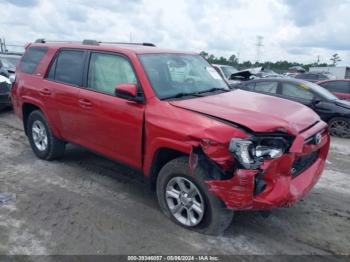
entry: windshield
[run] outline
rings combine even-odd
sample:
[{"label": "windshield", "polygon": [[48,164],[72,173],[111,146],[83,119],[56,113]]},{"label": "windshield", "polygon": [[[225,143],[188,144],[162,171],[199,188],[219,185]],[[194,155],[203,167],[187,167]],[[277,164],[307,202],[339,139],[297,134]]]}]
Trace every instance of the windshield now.
[{"label": "windshield", "polygon": [[338,98],[326,89],[316,84],[309,82],[307,82],[307,86],[308,84],[312,90],[313,90],[322,97],[328,100],[338,100]]},{"label": "windshield", "polygon": [[19,62],[20,58],[21,57],[0,57],[0,59],[4,68],[11,69],[15,69],[18,62]]},{"label": "windshield", "polygon": [[226,78],[229,79],[233,73],[235,73],[239,71],[234,68],[235,67],[229,66],[222,66],[221,68]]},{"label": "windshield", "polygon": [[179,54],[144,54],[139,56],[145,70],[155,92],[160,99],[165,99],[197,94],[216,91],[228,91],[229,89],[227,85],[221,77],[209,63],[199,55]]}]

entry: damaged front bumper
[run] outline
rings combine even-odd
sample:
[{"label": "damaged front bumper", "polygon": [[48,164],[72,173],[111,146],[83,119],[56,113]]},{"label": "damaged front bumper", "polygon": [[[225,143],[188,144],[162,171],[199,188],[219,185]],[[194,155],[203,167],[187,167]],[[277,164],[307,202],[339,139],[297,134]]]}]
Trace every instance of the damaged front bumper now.
[{"label": "damaged front bumper", "polygon": [[[288,152],[276,159],[268,160],[264,161],[259,169],[237,169],[231,179],[223,180],[206,180],[209,191],[221,199],[225,204],[227,208],[235,210],[253,209],[258,210],[268,210],[276,207],[289,206],[301,199],[317,182],[324,168],[325,162],[329,151],[330,139],[327,126],[324,122],[320,122],[297,136],[294,141]],[[314,138],[315,134],[322,134],[318,137],[316,143]]]}]

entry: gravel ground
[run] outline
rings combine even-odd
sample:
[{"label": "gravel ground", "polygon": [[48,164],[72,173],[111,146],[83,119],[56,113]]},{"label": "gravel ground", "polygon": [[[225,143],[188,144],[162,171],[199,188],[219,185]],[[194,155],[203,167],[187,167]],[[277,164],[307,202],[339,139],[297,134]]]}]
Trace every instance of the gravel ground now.
[{"label": "gravel ground", "polygon": [[11,111],[0,112],[0,193],[7,193],[8,201],[0,205],[0,254],[185,254],[350,254],[350,149],[350,140],[340,139],[332,139],[331,151],[325,172],[317,185],[303,200],[290,208],[275,209],[268,218],[264,218],[257,212],[237,212],[231,227],[220,237],[206,236],[185,230],[174,224],[162,215],[157,205],[155,194],[149,191],[144,183],[139,180],[133,172],[77,146],[68,146],[64,160],[48,162],[37,159],[32,152],[25,136],[20,122]]}]

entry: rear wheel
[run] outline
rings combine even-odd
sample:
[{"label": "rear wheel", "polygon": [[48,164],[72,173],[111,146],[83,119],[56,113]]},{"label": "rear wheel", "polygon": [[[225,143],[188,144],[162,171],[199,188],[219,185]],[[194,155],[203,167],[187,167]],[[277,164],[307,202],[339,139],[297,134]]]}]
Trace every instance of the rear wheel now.
[{"label": "rear wheel", "polygon": [[169,162],[160,171],[157,181],[157,194],[159,203],[163,213],[173,221],[185,228],[209,235],[217,235],[223,232],[231,223],[233,216],[233,211],[227,209],[221,200],[209,193],[206,185],[204,181],[209,180],[204,169],[197,167],[193,173],[189,172],[188,161],[188,157],[180,157]]},{"label": "rear wheel", "polygon": [[31,112],[28,118],[27,123],[27,134],[33,151],[38,158],[46,160],[51,160],[63,157],[65,149],[65,142],[60,140],[54,136],[51,130],[45,117],[41,111],[36,110],[36,111]]},{"label": "rear wheel", "polygon": [[350,138],[350,120],[346,118],[340,117],[335,117],[337,118],[332,118],[329,122],[329,123],[330,134],[333,136],[345,138]]}]

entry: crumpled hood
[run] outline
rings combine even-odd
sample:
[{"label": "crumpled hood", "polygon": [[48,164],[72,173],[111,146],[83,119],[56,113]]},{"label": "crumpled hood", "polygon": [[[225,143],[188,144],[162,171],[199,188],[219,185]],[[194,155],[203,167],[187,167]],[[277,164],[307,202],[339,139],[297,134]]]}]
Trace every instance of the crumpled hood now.
[{"label": "crumpled hood", "polygon": [[315,123],[320,120],[319,116],[309,108],[301,104],[288,100],[266,95],[245,91],[240,89],[215,95],[178,101],[168,102],[175,106],[222,119],[243,126],[256,132],[273,132],[280,131],[295,135],[306,129]]}]

